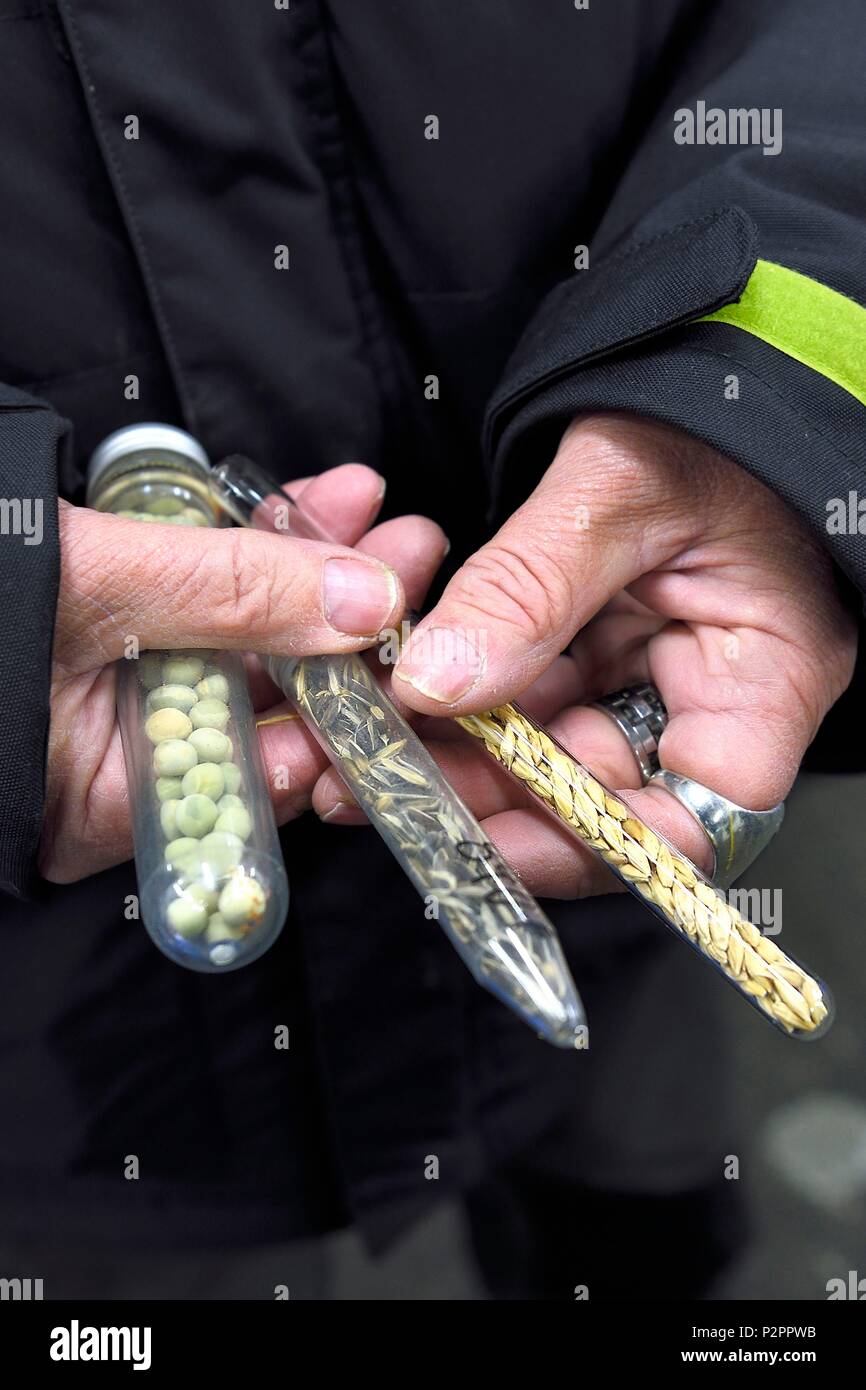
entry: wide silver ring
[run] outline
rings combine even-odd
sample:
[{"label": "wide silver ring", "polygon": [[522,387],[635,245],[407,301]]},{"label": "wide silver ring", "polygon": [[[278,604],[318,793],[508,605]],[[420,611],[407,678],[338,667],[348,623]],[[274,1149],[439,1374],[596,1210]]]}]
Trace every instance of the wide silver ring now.
[{"label": "wide silver ring", "polygon": [[632,685],[604,696],[592,705],[613,720],[628,741],[640,770],[642,781],[646,784],[659,767],[658,752],[659,741],[667,722],[667,711],[657,687],[649,681]]},{"label": "wide silver ring", "polygon": [[650,779],[650,784],[660,785],[676,798],[701,826],[710,842],[714,857],[712,880],[718,887],[727,888],[750,866],[778,832],[783,821],[785,808],[783,802],[768,811],[753,811],[740,806],[694,780],[665,769],[658,769]]}]

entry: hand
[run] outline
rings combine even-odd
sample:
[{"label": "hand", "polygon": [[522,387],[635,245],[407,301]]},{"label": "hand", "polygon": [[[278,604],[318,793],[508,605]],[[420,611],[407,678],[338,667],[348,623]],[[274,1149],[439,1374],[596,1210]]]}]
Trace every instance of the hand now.
[{"label": "hand", "polygon": [[[379,475],[359,465],[348,465],[290,487],[324,513],[341,544],[326,544],[244,530],[183,530],[157,523],[147,525],[61,503],[61,580],[54,644],[45,816],[40,854],[40,872],[54,882],[71,882],[131,857],[132,845],[124,762],[115,715],[115,661],[125,655],[124,642],[134,634],[141,649],[211,647],[300,654],[353,651],[368,646],[382,628],[398,621],[407,603],[419,602],[447,547],[439,527],[423,518],[403,517],[364,534],[380,508],[385,485]],[[262,727],[261,740],[266,769],[290,768],[290,790],[275,794],[281,820],[303,810],[327,760],[298,721]],[[260,668],[253,670],[254,702],[268,719],[288,710]]]},{"label": "hand", "polygon": [[[637,679],[653,679],[667,704],[670,721],[660,743],[661,763],[752,809],[766,809],[786,797],[805,751],[826,712],[852,678],[856,626],[838,596],[831,563],[818,542],[781,500],[736,464],[680,432],[636,417],[610,415],[581,418],[570,427],[538,488],[490,541],[456,573],[435,610],[418,626],[394,671],[393,688],[403,702],[426,715],[478,712],[518,697],[570,751],[706,870],[712,863],[708,841],[688,813],[663,788],[641,789],[637,766],[625,738],[603,714],[579,705]],[[617,888],[610,872],[530,800],[477,746],[439,719],[424,732],[447,774],[533,892],[570,898]],[[317,788],[313,804],[332,821],[353,818],[351,810],[334,810],[340,791],[329,772]]]}]

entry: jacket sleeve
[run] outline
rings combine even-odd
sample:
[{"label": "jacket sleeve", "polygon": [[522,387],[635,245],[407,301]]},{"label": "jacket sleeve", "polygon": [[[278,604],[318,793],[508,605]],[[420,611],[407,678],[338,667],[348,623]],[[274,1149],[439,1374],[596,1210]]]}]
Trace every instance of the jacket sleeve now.
[{"label": "jacket sleeve", "polygon": [[25,898],[37,882],[35,863],[42,823],[51,666],[51,651],[59,578],[59,546],[57,516],[57,463],[68,426],[46,403],[0,383],[0,889]]},{"label": "jacket sleeve", "polygon": [[498,497],[509,501],[510,486],[547,463],[567,422],[579,411],[633,411],[679,427],[728,455],[780,494],[806,519],[856,586],[866,590],[866,84],[866,5],[862,0],[788,1],[708,0],[652,124],[627,165],[589,250],[589,266],[549,292],[516,348],[486,413],[485,445]]}]

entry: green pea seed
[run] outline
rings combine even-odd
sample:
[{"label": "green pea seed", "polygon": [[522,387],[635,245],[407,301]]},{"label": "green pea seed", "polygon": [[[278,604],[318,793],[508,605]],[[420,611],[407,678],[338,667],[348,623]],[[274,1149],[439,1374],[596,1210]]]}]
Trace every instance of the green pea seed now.
[{"label": "green pea seed", "polygon": [[221,768],[218,764],[211,762],[201,762],[185,774],[182,783],[183,795],[201,794],[209,798],[216,804],[223,793],[224,780]]},{"label": "green pea seed", "polygon": [[184,888],[184,895],[203,906],[209,914],[215,914],[218,906],[218,892],[199,883],[194,883]]},{"label": "green pea seed", "polygon": [[171,926],[180,935],[186,937],[195,937],[200,935],[206,928],[208,921],[208,913],[206,907],[185,896],[170,903],[166,915]]},{"label": "green pea seed", "polygon": [[247,809],[244,802],[237,794],[229,793],[225,793],[217,802],[218,811],[222,812],[234,809]]},{"label": "green pea seed", "polygon": [[182,499],[174,495],[163,495],[149,498],[146,505],[147,511],[153,515],[164,517],[172,517],[184,511],[184,503]]},{"label": "green pea seed", "polygon": [[185,739],[193,727],[189,717],[183,711],[173,708],[159,709],[147,719],[144,726],[147,737],[155,744],[171,739]]},{"label": "green pea seed", "polygon": [[178,835],[176,816],[177,809],[180,804],[180,799],[170,799],[163,802],[160,808],[160,822],[167,841],[173,841]]},{"label": "green pea seed", "polygon": [[230,926],[257,923],[263,917],[267,904],[267,895],[259,882],[245,874],[237,874],[224,886],[219,898],[219,913]]},{"label": "green pea seed", "polygon": [[[156,779],[155,788],[158,800],[162,802],[181,798],[183,794],[181,777],[161,776]],[[160,748],[164,748],[168,745],[164,744]]]},{"label": "green pea seed", "polygon": [[154,770],[159,778],[177,778],[182,776],[198,763],[198,754],[194,746],[185,739],[173,738],[157,744],[154,753],[153,762]]},{"label": "green pea seed", "polygon": [[232,794],[237,794],[241,788],[242,782],[241,770],[233,762],[227,762],[222,764],[222,768],[226,792]]},{"label": "green pea seed", "polygon": [[235,941],[243,939],[244,933],[242,929],[238,927],[229,926],[219,912],[215,912],[210,918],[205,931],[205,939],[210,943],[216,943],[222,941]]},{"label": "green pea seed", "polygon": [[230,715],[229,707],[224,702],[215,698],[209,698],[198,701],[191,709],[190,717],[195,728],[214,728],[223,732],[228,723]]},{"label": "green pea seed", "polygon": [[231,739],[226,735],[215,729],[209,728],[193,729],[188,740],[195,749],[201,761],[221,764],[230,759],[233,751]]},{"label": "green pea seed", "polygon": [[239,808],[231,808],[222,812],[218,816],[214,827],[216,831],[225,831],[236,835],[243,840],[247,839],[252,831],[252,821],[249,813],[244,807]]},{"label": "green pea seed", "polygon": [[200,838],[206,835],[214,826],[218,813],[214,802],[207,796],[200,794],[193,794],[183,797],[176,809],[176,826],[181,835]]},{"label": "green pea seed", "polygon": [[202,680],[197,683],[195,690],[200,699],[213,698],[228,703],[229,699],[229,683],[227,677],[219,672],[209,672]]},{"label": "green pea seed", "polygon": [[162,672],[162,677],[165,684],[181,684],[189,686],[193,686],[201,679],[204,668],[204,661],[198,657],[173,657],[163,661]]},{"label": "green pea seed", "polygon": [[217,878],[233,869],[241,862],[244,852],[244,842],[237,836],[229,832],[210,832],[199,842],[203,867],[207,867],[213,877]]},{"label": "green pea seed", "polygon": [[145,652],[139,657],[138,674],[141,683],[147,690],[152,690],[162,683],[162,658],[158,652]]},{"label": "green pea seed", "polygon": [[198,700],[195,690],[186,685],[174,684],[172,685],[162,685],[151,691],[148,697],[148,706],[150,710],[157,710],[167,708],[175,708],[187,713]]},{"label": "green pea seed", "polygon": [[191,837],[180,837],[167,845],[164,851],[164,857],[167,864],[173,869],[191,876],[198,872],[202,857],[201,845],[200,841]]}]

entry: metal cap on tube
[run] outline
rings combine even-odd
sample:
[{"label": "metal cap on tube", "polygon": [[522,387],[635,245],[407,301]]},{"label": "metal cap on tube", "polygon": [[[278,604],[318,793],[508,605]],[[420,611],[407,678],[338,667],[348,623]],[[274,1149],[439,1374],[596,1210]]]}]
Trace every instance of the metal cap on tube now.
[{"label": "metal cap on tube", "polygon": [[210,460],[202,445],[192,436],[181,428],[156,422],[145,422],[119,428],[103,439],[91,455],[87,470],[88,493],[107,469],[121,458],[151,451],[173,453],[181,456],[186,461],[206,474],[210,473]]}]

